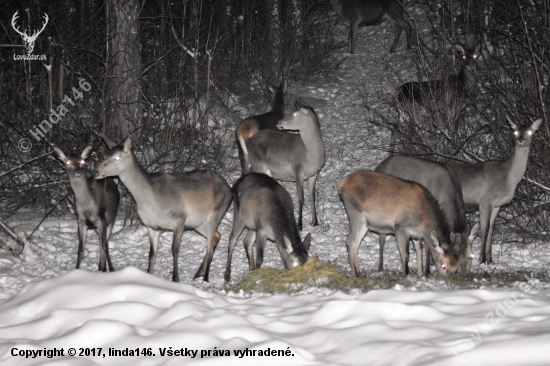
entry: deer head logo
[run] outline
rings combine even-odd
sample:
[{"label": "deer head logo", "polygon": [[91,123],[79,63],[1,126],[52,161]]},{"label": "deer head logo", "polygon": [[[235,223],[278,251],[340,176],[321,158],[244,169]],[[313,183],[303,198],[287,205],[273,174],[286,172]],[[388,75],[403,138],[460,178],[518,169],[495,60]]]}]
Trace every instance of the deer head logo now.
[{"label": "deer head logo", "polygon": [[21,33],[16,25],[16,21],[18,17],[18,11],[12,16],[12,21],[11,23],[13,28],[16,32],[20,34],[24,42],[27,54],[31,54],[34,48],[35,42],[38,36],[44,29],[47,24],[49,19],[46,13],[44,16],[44,23],[42,27],[39,31],[35,31],[31,36],[27,35],[26,31]]}]

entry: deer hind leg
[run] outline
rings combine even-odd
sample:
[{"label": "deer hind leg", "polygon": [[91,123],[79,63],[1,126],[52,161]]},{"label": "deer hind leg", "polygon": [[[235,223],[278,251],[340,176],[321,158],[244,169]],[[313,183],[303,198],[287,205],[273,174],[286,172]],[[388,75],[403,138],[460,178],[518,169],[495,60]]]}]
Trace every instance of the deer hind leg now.
[{"label": "deer hind leg", "polygon": [[356,43],[356,39],[359,25],[358,22],[353,22],[355,23],[350,23],[349,41],[348,44],[348,51],[349,53],[354,54],[355,47]]},{"label": "deer hind leg", "polygon": [[401,232],[397,232],[396,235],[396,239],[399,251],[401,256],[402,266],[402,270],[405,275],[409,275],[408,261],[409,263],[409,239],[406,233]]},{"label": "deer hind leg", "polygon": [[[416,250],[417,260],[417,275],[420,277],[424,276],[423,275],[423,250],[422,241],[420,240],[413,240],[414,245]],[[428,264],[429,263],[425,264],[428,265]]]},{"label": "deer hind leg", "polygon": [[110,258],[109,247],[109,242],[112,232],[114,224],[115,223],[112,223],[107,225],[106,234],[106,247],[108,255],[107,257],[107,261],[109,268],[109,269],[111,272],[115,271],[115,270]]},{"label": "deer hind leg", "polygon": [[383,254],[386,238],[386,234],[380,234],[379,237],[379,258],[378,269],[376,269],[380,272],[383,271]]},{"label": "deer hind leg", "polygon": [[244,229],[245,225],[241,219],[238,213],[238,208],[235,208],[235,210],[232,230],[230,234],[229,242],[228,247],[228,254],[225,274],[224,277],[225,281],[228,282],[230,281],[232,256],[235,245],[238,238]]},{"label": "deer hind leg", "polygon": [[310,200],[312,215],[312,226],[316,226],[318,225],[318,221],[316,213],[316,200],[315,187],[317,176],[317,174],[314,175],[308,179],[308,187],[310,196]]},{"label": "deer hind leg", "polygon": [[346,244],[351,268],[351,272],[352,276],[359,276],[358,253],[358,249],[361,242],[368,230],[366,220],[362,216],[360,212],[354,212],[350,213],[348,210],[349,226],[349,233],[347,237]]},{"label": "deer hind leg", "polygon": [[203,277],[203,281],[208,282],[209,280],[209,271],[214,252],[217,245],[222,235],[216,230],[218,225],[213,223],[214,220],[207,220],[202,224],[198,227],[194,229],[195,231],[207,238],[207,248],[205,256],[198,270],[192,279]]},{"label": "deer hind leg", "polygon": [[298,200],[299,216],[297,225],[299,230],[302,231],[302,216],[303,212],[304,196],[304,180],[301,174],[296,174],[296,184]]},{"label": "deer hind leg", "polygon": [[248,260],[249,262],[249,269],[253,271],[256,267],[255,268],[254,251],[254,245],[256,238],[256,231],[249,229],[248,228],[248,232],[244,240],[245,252],[246,250]]},{"label": "deer hind leg", "polygon": [[254,246],[256,250],[256,255],[255,268],[257,269],[261,268],[261,267],[263,263],[265,244],[266,246],[266,237],[263,235],[258,234],[260,233],[256,233],[256,239],[254,243]]},{"label": "deer hind leg", "polygon": [[490,204],[484,204],[480,206],[479,215],[481,231],[481,243],[479,259],[479,264],[488,263],[487,255],[486,257],[489,235],[489,230],[492,236],[491,223],[491,219],[492,213],[494,209]]}]

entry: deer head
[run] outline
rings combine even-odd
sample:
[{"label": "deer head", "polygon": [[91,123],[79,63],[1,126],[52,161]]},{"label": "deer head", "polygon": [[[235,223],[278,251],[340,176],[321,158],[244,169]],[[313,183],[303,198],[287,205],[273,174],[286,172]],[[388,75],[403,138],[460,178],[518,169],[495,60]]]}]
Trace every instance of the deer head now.
[{"label": "deer head", "polygon": [[36,31],[30,36],[26,34],[26,30],[24,33],[18,30],[18,28],[16,25],[16,21],[18,17],[18,10],[13,16],[11,24],[15,31],[20,34],[25,44],[25,47],[27,51],[27,54],[31,54],[33,51],[35,42],[38,36],[44,29],[47,24],[49,19],[46,13],[44,16],[44,23],[42,27],[39,31]]}]

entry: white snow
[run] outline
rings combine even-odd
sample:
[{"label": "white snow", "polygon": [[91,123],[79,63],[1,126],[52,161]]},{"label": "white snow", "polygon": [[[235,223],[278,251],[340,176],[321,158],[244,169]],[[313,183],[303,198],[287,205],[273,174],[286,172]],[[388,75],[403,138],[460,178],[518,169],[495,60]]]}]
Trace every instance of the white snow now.
[{"label": "white snow", "polygon": [[[140,365],[163,364],[210,365],[226,364],[245,365],[403,365],[466,365],[547,365],[550,360],[547,349],[550,338],[550,292],[534,290],[527,281],[518,289],[502,290],[476,290],[445,292],[372,291],[365,294],[347,295],[338,292],[328,296],[308,295],[291,296],[281,295],[245,298],[209,293],[187,284],[176,284],[131,267],[108,275],[78,270],[50,279],[31,284],[2,306],[0,313],[0,363],[7,365],[35,365],[63,360],[66,365],[94,364],[115,365],[125,364]],[[50,359],[43,355],[25,359],[26,352],[46,350],[63,350],[64,356]],[[111,356],[109,349],[150,351],[151,356]],[[101,349],[101,356],[71,357],[67,354],[72,347],[77,353]],[[182,350],[184,355],[161,355],[162,350]],[[268,350],[289,352],[281,355],[258,356]],[[185,349],[196,351],[195,356],[185,354]]]},{"label": "white snow", "polygon": [[[550,365],[550,287],[531,276],[506,289],[452,290],[445,282],[411,276],[414,287],[349,294],[314,288],[295,296],[256,294],[252,296],[228,292],[223,281],[232,216],[232,206],[219,227],[222,237],[211,266],[210,283],[191,280],[205,253],[205,239],[193,232],[186,232],[182,240],[179,261],[181,284],[169,282],[172,276],[171,233],[163,233],[153,275],[146,274],[149,243],[145,227],[123,227],[120,216],[110,242],[111,257],[118,272],[96,273],[99,258],[97,234],[90,231],[81,270],[76,270],[77,226],[73,216],[47,218],[33,235],[22,260],[0,251],[0,364],[5,365],[32,365],[52,363],[59,365],[159,365],[215,365],[224,364],[249,365]],[[373,168],[386,154],[375,148],[388,144],[388,133],[368,123],[372,116],[363,103],[382,109],[400,80],[415,80],[402,35],[395,54],[388,54],[392,37],[387,24],[359,29],[357,54],[351,55],[326,79],[294,87],[291,94],[311,103],[318,113],[326,146],[327,162],[317,181],[317,209],[321,226],[309,227],[310,211],[307,196],[304,211],[304,234],[312,232],[311,254],[350,273],[345,241],[349,224],[335,188],[344,176],[359,168]],[[547,270],[550,260],[550,243],[523,243],[497,225],[494,237],[493,255],[497,264],[489,266],[474,265],[474,272],[521,270],[534,273]],[[369,233],[358,251],[361,271],[374,271],[378,258],[378,236]],[[40,214],[21,212],[8,220],[12,227],[29,235],[41,220]],[[249,272],[243,245],[238,244],[233,255],[232,278],[235,283]],[[400,271],[399,256],[394,243],[388,243],[385,253],[385,270]],[[282,267],[274,245],[267,245],[264,266]],[[151,356],[109,356],[109,349],[150,352]],[[65,357],[47,358],[44,354],[31,359],[21,355],[55,350],[63,349]],[[161,356],[161,350],[182,351],[197,351],[196,356]],[[235,150],[233,173],[225,178],[232,184],[240,174]],[[102,356],[78,356],[79,351],[98,352],[100,347]],[[294,183],[284,183],[296,202]],[[258,356],[268,350],[290,355]],[[411,273],[415,272],[415,255],[411,252]],[[347,36],[347,30],[339,23],[342,38]],[[77,356],[67,356],[70,348],[77,350]],[[418,26],[419,35],[428,37],[428,33]],[[473,252],[480,253],[477,240]]]}]

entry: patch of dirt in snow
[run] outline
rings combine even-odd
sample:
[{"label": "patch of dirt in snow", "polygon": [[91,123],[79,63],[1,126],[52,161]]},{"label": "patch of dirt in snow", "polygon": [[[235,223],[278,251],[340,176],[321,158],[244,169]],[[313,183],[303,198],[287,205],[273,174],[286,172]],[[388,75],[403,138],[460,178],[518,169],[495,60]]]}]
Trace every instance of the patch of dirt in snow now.
[{"label": "patch of dirt in snow", "polygon": [[[295,86],[290,91],[291,98],[301,97],[313,106],[318,114],[326,149],[326,163],[317,180],[317,209],[320,225],[314,228],[308,224],[311,217],[308,191],[305,196],[303,237],[308,232],[312,233],[311,255],[318,254],[320,260],[334,264],[343,271],[350,272],[345,240],[348,230],[347,217],[337,192],[337,186],[343,177],[359,168],[372,169],[388,155],[383,151],[389,145],[389,132],[369,123],[375,114],[389,109],[388,101],[398,85],[405,80],[415,80],[411,59],[412,53],[406,50],[405,38],[402,34],[395,53],[388,53],[393,37],[389,24],[359,28],[356,55],[342,53],[343,62],[324,80],[309,82],[302,86]],[[31,248],[38,259],[32,261],[27,252],[21,256],[25,261],[0,253],[0,302],[8,299],[28,283],[61,275],[75,269],[78,242],[76,219],[71,216],[50,218],[43,222],[30,240]],[[205,290],[224,293],[226,288],[223,278],[227,257],[227,244],[232,225],[233,211],[232,205],[218,228],[222,235],[211,265],[209,283],[192,279],[206,253],[206,239],[193,231],[186,231],[183,237],[179,257],[179,274],[181,281]],[[145,227],[123,227],[119,219],[110,242],[112,262],[117,270],[133,266],[146,272],[148,263],[149,241]],[[497,232],[494,241],[493,252],[497,265],[477,267],[473,271],[484,269],[511,270],[516,268],[535,270],[545,268],[550,262],[550,252],[547,245],[500,246],[502,235]],[[172,233],[162,233],[153,275],[171,281],[173,261],[171,251]],[[378,235],[368,232],[359,250],[359,263],[362,271],[375,271],[378,259]],[[87,271],[96,271],[99,259],[98,238],[94,231],[88,231],[87,243],[81,269]],[[234,251],[232,263],[232,283],[237,282],[248,273],[248,263],[242,242],[243,233]],[[22,212],[10,219],[10,226],[29,235],[41,219],[39,215]],[[401,271],[399,255],[393,238],[389,238],[385,253],[385,270]],[[270,242],[266,248],[263,266],[282,268],[282,263],[274,244]],[[232,164],[235,171],[225,178],[232,185],[240,174],[236,148]],[[294,199],[297,206],[295,183],[283,183]],[[424,10],[416,4],[407,10],[412,14],[423,14]],[[343,38],[347,39],[347,29],[340,21],[337,28]],[[414,251],[411,255],[410,272],[415,273],[416,257]],[[429,38],[428,30],[417,26],[419,36]],[[446,289],[438,284],[428,285],[429,288]],[[474,253],[479,253],[478,239],[474,246]],[[318,289],[316,293],[325,294],[326,290]],[[417,283],[416,288],[423,288],[422,283]],[[287,114],[293,110],[289,106]]]}]

